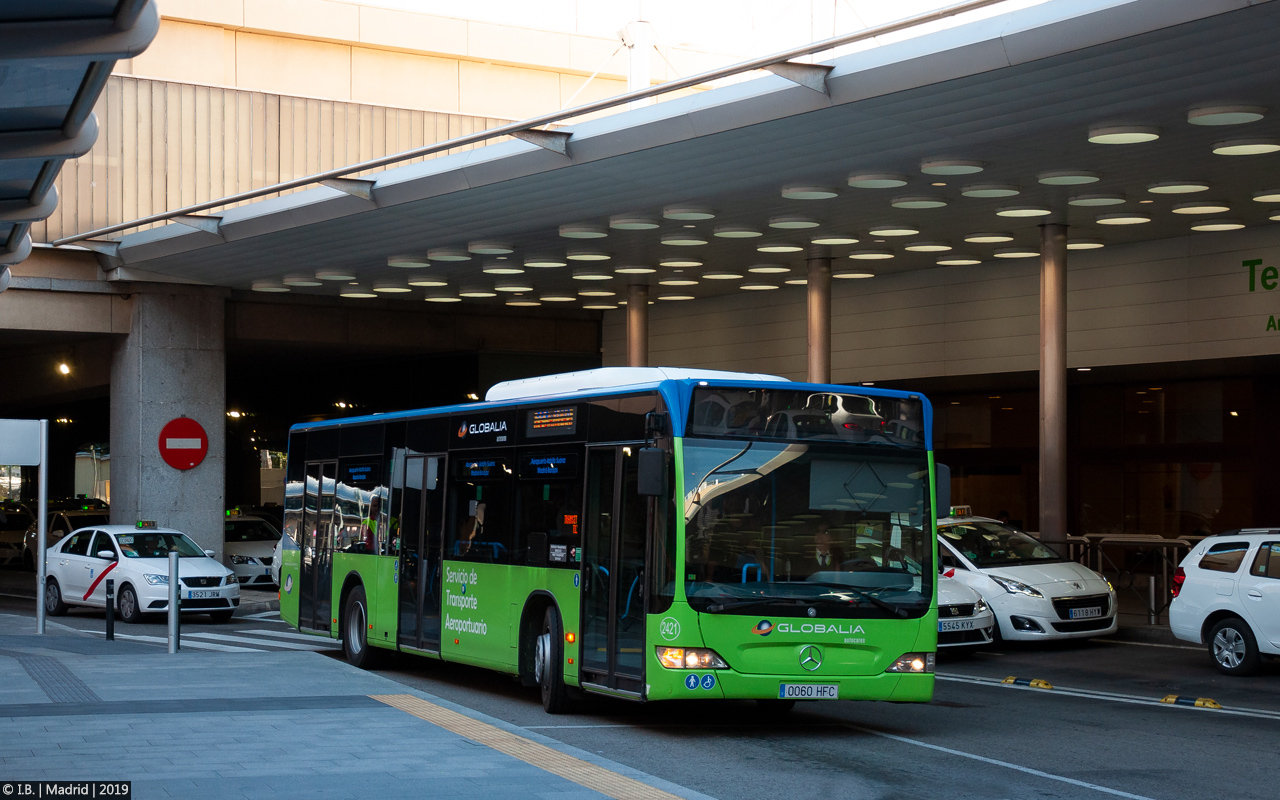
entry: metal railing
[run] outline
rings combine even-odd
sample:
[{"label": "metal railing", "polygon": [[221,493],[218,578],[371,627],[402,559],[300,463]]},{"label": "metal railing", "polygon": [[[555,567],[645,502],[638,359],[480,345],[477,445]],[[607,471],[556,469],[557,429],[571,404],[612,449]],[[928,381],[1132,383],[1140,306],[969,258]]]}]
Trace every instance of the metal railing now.
[{"label": "metal railing", "polygon": [[[58,247],[150,224],[169,220],[297,188],[344,178],[356,173],[507,135],[544,134],[548,137],[563,136],[562,144],[572,136],[571,132],[537,131],[539,127],[582,116],[748,72],[782,65],[795,59],[916,27],[1008,1],[1004,0],[968,0],[951,6],[856,32],[839,36],[649,87],[479,132],[244,192],[57,239],[51,245]],[[823,69],[815,65],[796,63],[795,68]]]}]

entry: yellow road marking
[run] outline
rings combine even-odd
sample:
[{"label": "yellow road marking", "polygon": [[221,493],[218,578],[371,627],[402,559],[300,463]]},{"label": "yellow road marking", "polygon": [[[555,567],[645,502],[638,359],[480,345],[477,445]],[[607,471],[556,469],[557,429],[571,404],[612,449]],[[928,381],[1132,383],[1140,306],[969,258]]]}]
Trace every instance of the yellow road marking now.
[{"label": "yellow road marking", "polygon": [[678,796],[535,742],[529,739],[439,706],[411,695],[374,695],[370,697],[421,719],[546,771],[617,800],[682,800]]}]

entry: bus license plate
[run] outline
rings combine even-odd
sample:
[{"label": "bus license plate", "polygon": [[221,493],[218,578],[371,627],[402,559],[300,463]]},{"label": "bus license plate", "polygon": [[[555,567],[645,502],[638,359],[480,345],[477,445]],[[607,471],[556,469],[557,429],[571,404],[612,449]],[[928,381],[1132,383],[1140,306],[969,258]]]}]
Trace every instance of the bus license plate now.
[{"label": "bus license plate", "polygon": [[785,684],[780,684],[778,699],[815,699],[834,700],[839,699],[839,686],[835,684]]},{"label": "bus license plate", "polygon": [[940,620],[938,624],[938,632],[944,632],[965,631],[974,629],[976,624],[976,620]]},{"label": "bus license plate", "polygon": [[1070,610],[1070,619],[1076,619],[1094,618],[1102,616],[1102,611],[1101,607],[1089,607],[1087,608],[1076,608]]},{"label": "bus license plate", "polygon": [[214,598],[218,597],[218,591],[209,591],[189,590],[188,595],[188,599],[199,599]]}]

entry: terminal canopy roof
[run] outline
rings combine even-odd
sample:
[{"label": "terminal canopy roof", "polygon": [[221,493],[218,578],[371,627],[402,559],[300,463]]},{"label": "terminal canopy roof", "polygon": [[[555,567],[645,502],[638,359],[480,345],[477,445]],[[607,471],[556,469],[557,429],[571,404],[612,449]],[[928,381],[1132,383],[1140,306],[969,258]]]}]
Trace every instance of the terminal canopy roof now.
[{"label": "terminal canopy roof", "polygon": [[1280,3],[1248,0],[1052,0],[1044,4],[834,58],[824,93],[773,75],[571,125],[567,156],[515,139],[376,173],[371,199],[320,187],[219,211],[216,225],[170,224],[124,236],[114,266],[237,288],[274,287],[289,277],[295,291],[334,295],[354,281],[366,288],[446,283],[426,290],[453,297],[505,287],[507,300],[557,297],[589,307],[612,305],[632,282],[648,282],[658,296],[701,297],[803,280],[805,254],[813,241],[831,246],[838,275],[907,271],[1037,255],[1041,222],[1065,222],[1074,249],[1189,236],[1229,236],[1232,228],[1270,225],[1280,209],[1280,53]]}]

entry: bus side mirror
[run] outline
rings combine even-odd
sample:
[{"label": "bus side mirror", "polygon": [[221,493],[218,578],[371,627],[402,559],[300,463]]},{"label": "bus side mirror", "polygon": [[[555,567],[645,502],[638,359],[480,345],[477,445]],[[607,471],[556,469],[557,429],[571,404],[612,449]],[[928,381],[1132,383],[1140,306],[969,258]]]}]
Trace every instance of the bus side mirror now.
[{"label": "bus side mirror", "polygon": [[940,519],[950,515],[951,499],[951,474],[948,465],[935,464],[936,501],[935,505],[936,517]]},{"label": "bus side mirror", "polygon": [[667,468],[665,451],[659,448],[647,447],[639,449],[638,458],[637,493],[642,496],[662,497],[666,492],[666,482]]},{"label": "bus side mirror", "polygon": [[645,417],[645,438],[651,440],[668,435],[669,425],[669,415],[662,412],[653,411],[647,413]]}]

